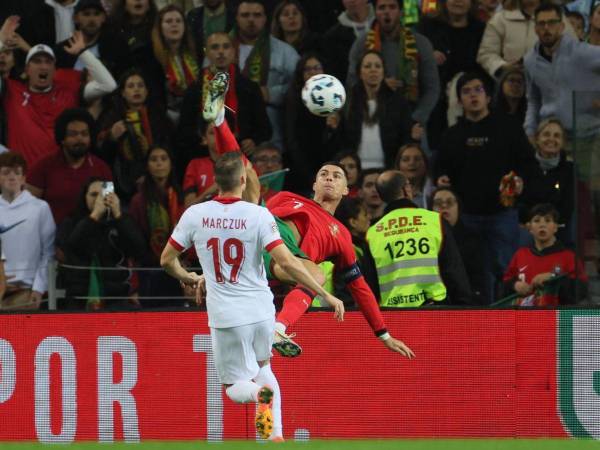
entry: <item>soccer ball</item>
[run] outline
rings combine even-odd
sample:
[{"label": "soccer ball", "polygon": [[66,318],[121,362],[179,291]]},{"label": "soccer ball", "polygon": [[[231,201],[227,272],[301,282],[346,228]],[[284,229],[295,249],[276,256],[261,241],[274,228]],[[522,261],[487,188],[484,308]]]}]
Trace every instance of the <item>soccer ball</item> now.
[{"label": "soccer ball", "polygon": [[311,113],[321,117],[325,117],[339,110],[343,107],[346,97],[345,89],[341,82],[336,78],[327,74],[319,74],[313,76],[306,81],[302,91],[302,100],[304,104]]}]

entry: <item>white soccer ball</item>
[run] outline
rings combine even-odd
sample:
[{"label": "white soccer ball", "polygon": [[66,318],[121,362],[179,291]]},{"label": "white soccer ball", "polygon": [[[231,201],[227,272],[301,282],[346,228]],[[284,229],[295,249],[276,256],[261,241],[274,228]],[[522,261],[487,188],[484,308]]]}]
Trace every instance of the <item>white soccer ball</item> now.
[{"label": "white soccer ball", "polygon": [[337,78],[327,74],[319,74],[313,76],[306,81],[302,91],[302,99],[304,104],[311,113],[323,117],[327,116],[341,109],[345,103],[346,93],[344,86]]}]

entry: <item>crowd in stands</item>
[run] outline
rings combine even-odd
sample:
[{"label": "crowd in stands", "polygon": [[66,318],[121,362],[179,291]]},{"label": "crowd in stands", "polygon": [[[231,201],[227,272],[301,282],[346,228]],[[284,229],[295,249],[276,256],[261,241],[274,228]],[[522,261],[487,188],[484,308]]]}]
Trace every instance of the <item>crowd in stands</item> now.
[{"label": "crowd in stands", "polygon": [[[374,291],[378,292],[376,269],[365,234],[399,199],[382,199],[379,180],[384,170],[395,169],[409,181],[407,200],[413,206],[439,212],[457,249],[447,264],[463,266],[467,283],[449,291],[445,304],[488,306],[509,295],[525,306],[571,304],[586,300],[587,274],[571,249],[587,246],[600,224],[600,7],[591,0],[563,4],[526,0],[213,0],[3,0],[0,11],[0,309],[38,309],[48,289],[48,266],[54,259],[61,265],[58,280],[67,292],[59,307],[79,310],[159,308],[187,305],[186,292],[159,268],[160,253],[184,209],[216,195],[213,166],[217,156],[213,124],[203,121],[202,110],[210,79],[223,70],[231,81],[225,98],[227,122],[262,181],[261,196],[266,200],[282,189],[310,196],[315,174],[324,162],[337,161],[347,172],[349,192],[335,216],[351,231],[362,270]],[[301,90],[307,79],[321,73],[333,74],[345,84],[348,99],[342,110],[325,118],[312,115],[302,102]],[[537,272],[518,271],[536,258],[552,260]],[[556,278],[554,294],[534,295]],[[590,91],[574,103],[573,91]],[[597,271],[597,251],[587,251]],[[183,263],[194,266],[194,254],[187,254]],[[572,161],[576,145],[579,165]]]}]

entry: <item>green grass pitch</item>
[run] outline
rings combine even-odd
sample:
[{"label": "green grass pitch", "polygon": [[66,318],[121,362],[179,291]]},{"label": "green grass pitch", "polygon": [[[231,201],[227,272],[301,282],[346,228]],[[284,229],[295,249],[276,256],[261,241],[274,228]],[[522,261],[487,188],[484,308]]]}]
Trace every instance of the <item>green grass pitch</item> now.
[{"label": "green grass pitch", "polygon": [[304,442],[289,441],[283,444],[261,443],[245,441],[229,441],[216,443],[198,442],[145,442],[138,444],[131,444],[117,443],[113,444],[81,443],[66,445],[47,445],[36,443],[0,443],[0,450],[27,450],[57,448],[68,450],[199,450],[205,449],[236,450],[265,449],[264,444],[274,448],[279,447],[300,450],[335,450],[339,449],[348,450],[539,450],[585,450],[589,449],[600,450],[600,441],[534,439],[536,440],[514,439],[503,439],[433,440],[427,439],[407,440],[315,440]]}]

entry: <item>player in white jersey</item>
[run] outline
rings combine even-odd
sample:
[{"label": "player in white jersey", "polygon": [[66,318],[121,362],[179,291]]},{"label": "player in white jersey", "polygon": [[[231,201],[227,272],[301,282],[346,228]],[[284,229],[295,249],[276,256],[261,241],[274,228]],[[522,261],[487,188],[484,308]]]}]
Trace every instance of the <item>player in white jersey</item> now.
[{"label": "player in white jersey", "polygon": [[202,267],[206,284],[206,300],[215,362],[219,376],[229,398],[238,403],[257,402],[256,425],[260,437],[282,441],[281,399],[278,383],[269,365],[274,332],[275,316],[272,293],[268,287],[262,255],[263,248],[269,251],[274,260],[299,283],[316,291],[334,306],[336,319],[342,321],[344,312],[343,302],[325,291],[284,245],[274,218],[267,209],[241,200],[241,196],[246,184],[246,175],[240,153],[227,153],[215,162],[215,179],[220,195],[211,201],[191,206],[183,214],[161,256],[161,264],[168,273],[188,285],[201,286],[204,282],[199,275],[185,270],[177,259],[180,253],[194,245]]}]

